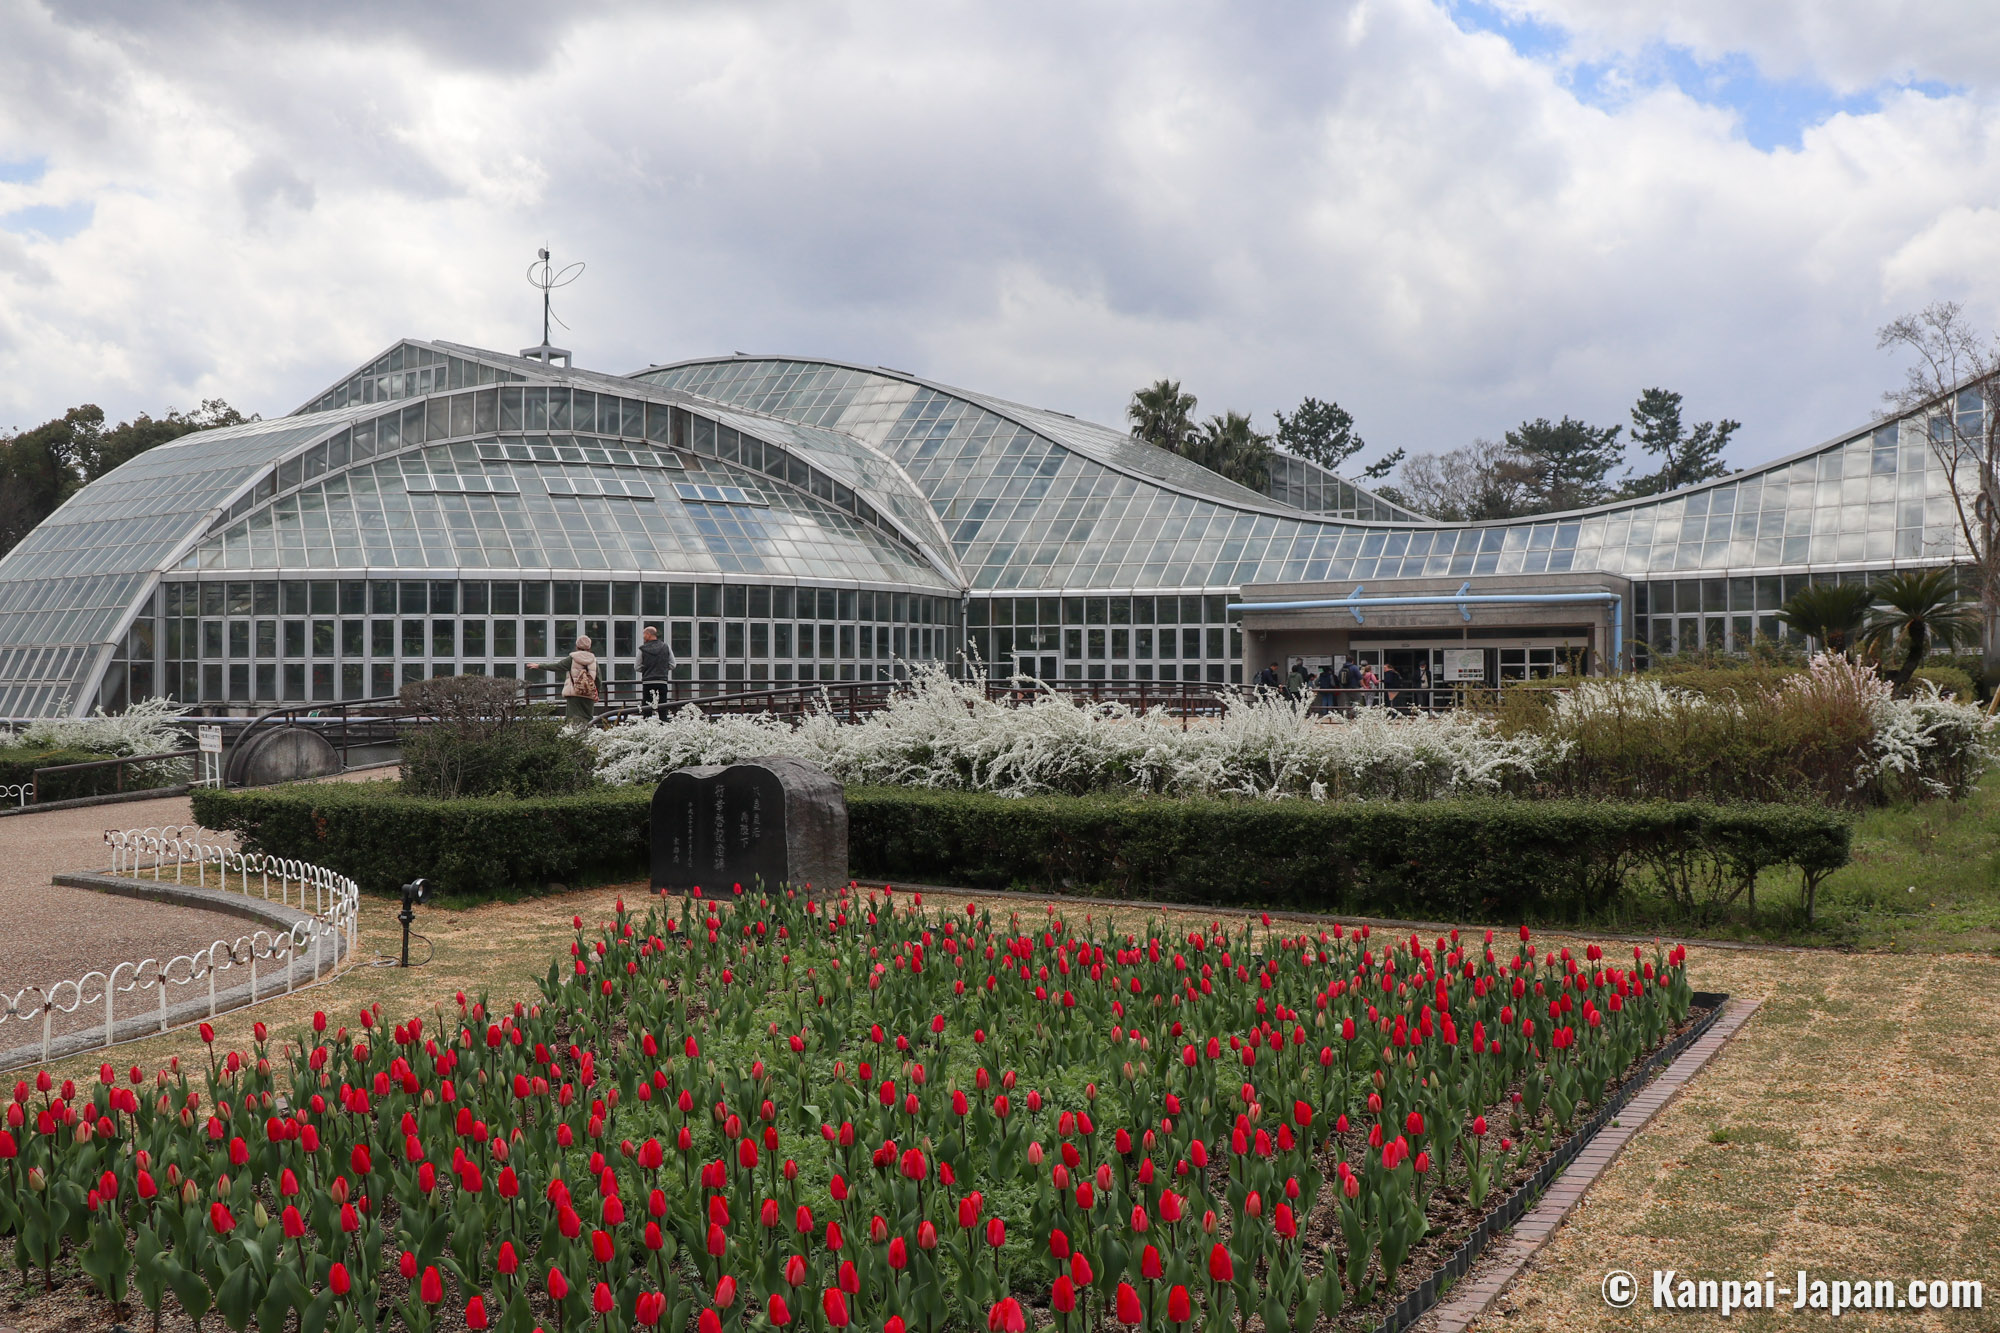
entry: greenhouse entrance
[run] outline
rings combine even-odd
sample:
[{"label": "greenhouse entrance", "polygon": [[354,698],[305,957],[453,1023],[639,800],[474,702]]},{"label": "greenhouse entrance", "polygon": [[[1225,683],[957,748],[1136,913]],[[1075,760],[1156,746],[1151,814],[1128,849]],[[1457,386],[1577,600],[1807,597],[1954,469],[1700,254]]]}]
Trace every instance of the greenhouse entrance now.
[{"label": "greenhouse entrance", "polygon": [[1601,674],[1613,663],[1629,660],[1631,583],[1615,576],[1562,574],[1533,577],[1487,577],[1246,586],[1235,609],[1241,614],[1246,668],[1254,672],[1276,660],[1284,671],[1298,664],[1315,680],[1321,666],[1351,660],[1382,675],[1393,668],[1397,690],[1412,693],[1403,701],[1426,706],[1434,700],[1414,694],[1427,690],[1439,698],[1453,686],[1498,686],[1507,682]]}]

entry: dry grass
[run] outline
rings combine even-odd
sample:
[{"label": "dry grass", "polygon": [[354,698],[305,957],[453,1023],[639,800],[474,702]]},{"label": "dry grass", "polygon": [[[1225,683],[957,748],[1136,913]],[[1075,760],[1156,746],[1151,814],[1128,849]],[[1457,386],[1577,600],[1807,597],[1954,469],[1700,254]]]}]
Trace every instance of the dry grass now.
[{"label": "dry grass", "polygon": [[[1987,1281],[1993,1308],[1981,1313],[1846,1315],[1839,1325],[1847,1329],[1956,1330],[2000,1327],[2000,1135],[2000,959],[1975,955],[1847,954],[1733,947],[1695,942],[1690,950],[1695,987],[1758,997],[1764,1006],[1694,1085],[1636,1139],[1482,1329],[1629,1330],[1670,1318],[1676,1330],[1775,1328],[1787,1314],[1730,1318],[1606,1309],[1598,1285],[1604,1270],[1669,1268],[1719,1278],[1813,1270],[1828,1278],[1974,1277]],[[619,891],[608,887],[525,903],[422,909],[418,923],[437,948],[428,966],[408,970],[360,966],[317,990],[222,1017],[218,1040],[241,1046],[258,1018],[282,1033],[300,1030],[315,1009],[346,1017],[376,998],[396,1017],[427,1011],[457,990],[489,990],[496,1001],[530,997],[552,954],[567,951],[572,913],[591,923],[607,916]],[[153,1068],[170,1054],[195,1055],[200,1041],[191,1030],[118,1048],[115,1063]],[[364,954],[391,948],[397,937],[394,904],[366,899],[362,926]],[[1051,900],[1064,915],[1138,925],[1145,912]],[[26,1333],[49,1326],[9,1300],[0,1315]],[[63,1066],[72,1075],[89,1075],[97,1058],[77,1058]],[[966,898],[935,893],[926,902],[956,911]],[[1212,913],[1174,913],[1176,925],[1208,921]],[[1019,899],[1024,915],[1043,911],[1037,899]],[[643,899],[642,886],[626,886],[627,902]]]}]

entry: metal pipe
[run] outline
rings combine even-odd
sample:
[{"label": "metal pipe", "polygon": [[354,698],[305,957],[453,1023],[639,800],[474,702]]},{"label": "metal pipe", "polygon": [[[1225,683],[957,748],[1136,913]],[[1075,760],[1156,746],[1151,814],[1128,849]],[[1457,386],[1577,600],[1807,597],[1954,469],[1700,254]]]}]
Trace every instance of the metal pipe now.
[{"label": "metal pipe", "polygon": [[1500,605],[1610,604],[1612,610],[1612,669],[1614,673],[1622,670],[1623,640],[1623,594],[1609,591],[1585,592],[1498,594],[1463,594],[1360,596],[1358,590],[1347,598],[1262,602],[1237,602],[1228,604],[1226,610],[1231,613],[1332,609],[1346,609],[1357,613],[1366,607]]}]

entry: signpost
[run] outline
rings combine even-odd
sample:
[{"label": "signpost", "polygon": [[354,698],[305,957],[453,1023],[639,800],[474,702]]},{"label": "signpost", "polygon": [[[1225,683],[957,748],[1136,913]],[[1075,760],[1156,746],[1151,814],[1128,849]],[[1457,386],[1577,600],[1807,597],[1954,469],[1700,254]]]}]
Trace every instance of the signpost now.
[{"label": "signpost", "polygon": [[200,777],[198,785],[220,787],[222,783],[222,761],[223,747],[222,728],[218,725],[204,724],[197,727],[197,745],[200,761]]}]

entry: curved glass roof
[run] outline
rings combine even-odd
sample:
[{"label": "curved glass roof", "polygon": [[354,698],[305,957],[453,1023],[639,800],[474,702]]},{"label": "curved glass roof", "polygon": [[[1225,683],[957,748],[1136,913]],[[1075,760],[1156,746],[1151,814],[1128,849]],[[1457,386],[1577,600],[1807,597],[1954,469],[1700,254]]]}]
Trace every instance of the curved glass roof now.
[{"label": "curved glass roof", "polygon": [[[1215,476],[1206,486],[1182,486],[1177,466],[1206,470],[1101,427],[936,385],[892,371],[774,358],[733,357],[650,369],[637,377],[751,410],[837,425],[875,440],[927,489],[976,588],[1225,589],[1253,583],[1596,570],[1638,578],[1685,571],[1724,572],[1948,560],[1959,549],[1945,471],[1916,426],[1891,422],[1779,461],[1685,490],[1576,512],[1478,524],[1370,523],[1309,517]],[[1132,475],[1162,459],[1155,486]]]},{"label": "curved glass roof", "polygon": [[263,505],[202,542],[187,562],[198,570],[311,571],[554,570],[768,575],[777,578],[907,584],[957,591],[923,556],[826,500],[779,483],[743,463],[696,456],[686,466],[662,462],[674,455],[619,447],[620,441],[580,436],[497,436],[404,450],[393,457],[357,463]]},{"label": "curved glass roof", "polygon": [[172,565],[217,511],[286,451],[339,429],[339,420],[278,419],[196,433],[149,450],[80,490],[0,560],[0,693],[17,686],[27,688],[25,714],[66,711],[94,698],[93,682],[100,663],[161,570]]}]

